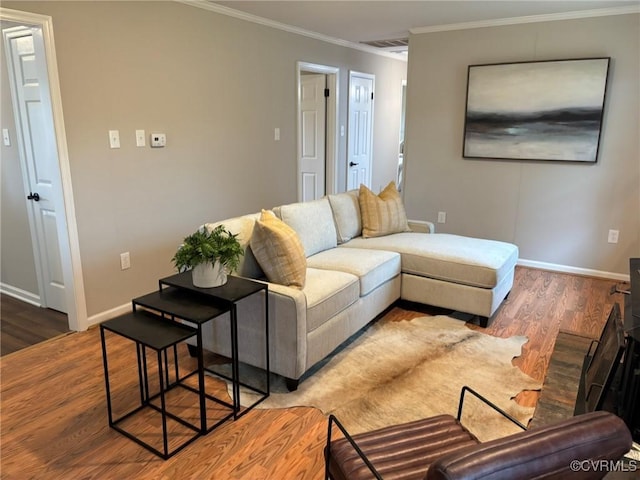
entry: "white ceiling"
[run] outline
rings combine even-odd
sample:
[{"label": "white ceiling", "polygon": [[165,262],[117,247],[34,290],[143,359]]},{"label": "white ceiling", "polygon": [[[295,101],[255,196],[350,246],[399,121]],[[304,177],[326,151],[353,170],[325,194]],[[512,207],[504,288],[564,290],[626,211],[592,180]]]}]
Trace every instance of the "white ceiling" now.
[{"label": "white ceiling", "polygon": [[230,1],[210,1],[216,4],[287,25],[334,38],[356,43],[364,41],[404,38],[408,36],[410,29],[474,22],[478,22],[535,15],[545,15],[608,8],[638,6],[640,1],[598,1],[562,0],[546,1],[509,0],[487,1],[482,0],[464,1],[455,0],[441,1],[348,1],[338,0],[274,1],[268,0],[256,1],[232,0]]}]

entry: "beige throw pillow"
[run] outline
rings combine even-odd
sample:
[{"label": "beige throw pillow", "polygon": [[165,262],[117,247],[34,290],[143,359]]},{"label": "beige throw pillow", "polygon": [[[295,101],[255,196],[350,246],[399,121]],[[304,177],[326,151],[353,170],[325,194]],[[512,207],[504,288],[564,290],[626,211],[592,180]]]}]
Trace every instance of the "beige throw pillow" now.
[{"label": "beige throw pillow", "polygon": [[396,188],[395,182],[391,181],[379,195],[376,195],[364,185],[360,185],[359,196],[359,202],[362,220],[362,235],[364,238],[381,236],[405,231],[409,230],[406,212],[400,195]]},{"label": "beige throw pillow", "polygon": [[307,263],[303,246],[296,232],[284,222],[276,217],[272,212],[263,210],[260,219],[256,221],[250,243],[251,248],[256,259],[270,282],[276,283],[301,289],[304,287],[305,283]]}]

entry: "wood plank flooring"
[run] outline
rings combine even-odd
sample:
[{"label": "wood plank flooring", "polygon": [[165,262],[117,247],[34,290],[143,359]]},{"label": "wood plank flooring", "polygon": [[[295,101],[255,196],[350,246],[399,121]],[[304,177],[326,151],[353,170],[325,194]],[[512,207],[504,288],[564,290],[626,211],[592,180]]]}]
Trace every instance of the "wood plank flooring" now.
[{"label": "wood plank flooring", "polygon": [[67,315],[51,309],[42,308],[26,303],[7,295],[1,294],[0,299],[0,357],[12,353],[27,347],[69,332]]},{"label": "wood plank flooring", "polygon": [[[13,354],[0,359],[1,398],[0,425],[0,467],[2,480],[33,478],[44,479],[82,478],[87,479],[282,479],[319,480],[323,478],[323,449],[326,432],[326,418],[317,410],[305,407],[277,410],[254,410],[235,422],[228,422],[208,435],[197,440],[171,459],[164,461],[108,427],[99,329],[93,328],[86,332],[74,333]],[[574,276],[518,267],[512,293],[485,331],[495,336],[527,335],[530,340],[524,347],[522,356],[515,359],[514,364],[538,380],[543,380],[559,329],[593,337],[598,336],[613,302],[621,301],[621,295],[608,295],[614,281]],[[110,369],[114,376],[114,395],[125,403],[136,400],[135,348],[129,342],[114,336],[108,338]],[[430,314],[447,313],[440,310],[400,304],[386,314],[397,321]],[[181,395],[172,401],[172,408],[179,408],[187,416],[194,407]],[[180,348],[181,365],[191,368],[195,367],[185,348]],[[535,404],[538,396],[530,393],[519,398],[522,403]],[[212,380],[218,395],[226,395],[221,383]],[[148,438],[157,437],[155,433],[146,433]]]}]

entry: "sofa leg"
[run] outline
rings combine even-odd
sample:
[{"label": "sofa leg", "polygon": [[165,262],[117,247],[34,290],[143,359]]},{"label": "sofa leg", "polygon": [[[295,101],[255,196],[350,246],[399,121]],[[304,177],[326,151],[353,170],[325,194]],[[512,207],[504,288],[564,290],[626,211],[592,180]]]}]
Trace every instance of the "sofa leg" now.
[{"label": "sofa leg", "polygon": [[292,392],[297,390],[299,385],[299,379],[295,379],[287,378],[285,380],[288,391]]},{"label": "sofa leg", "polygon": [[480,327],[485,328],[488,326],[489,318],[484,316],[478,316],[479,322]]}]

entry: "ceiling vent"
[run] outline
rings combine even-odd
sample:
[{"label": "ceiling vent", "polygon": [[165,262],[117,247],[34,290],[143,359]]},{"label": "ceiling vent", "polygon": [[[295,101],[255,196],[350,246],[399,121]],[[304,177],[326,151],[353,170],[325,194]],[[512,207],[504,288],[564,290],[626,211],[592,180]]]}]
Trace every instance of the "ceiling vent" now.
[{"label": "ceiling vent", "polygon": [[399,39],[376,40],[359,42],[373,47],[384,49],[396,51],[408,49],[409,39],[407,38],[403,38]]}]

